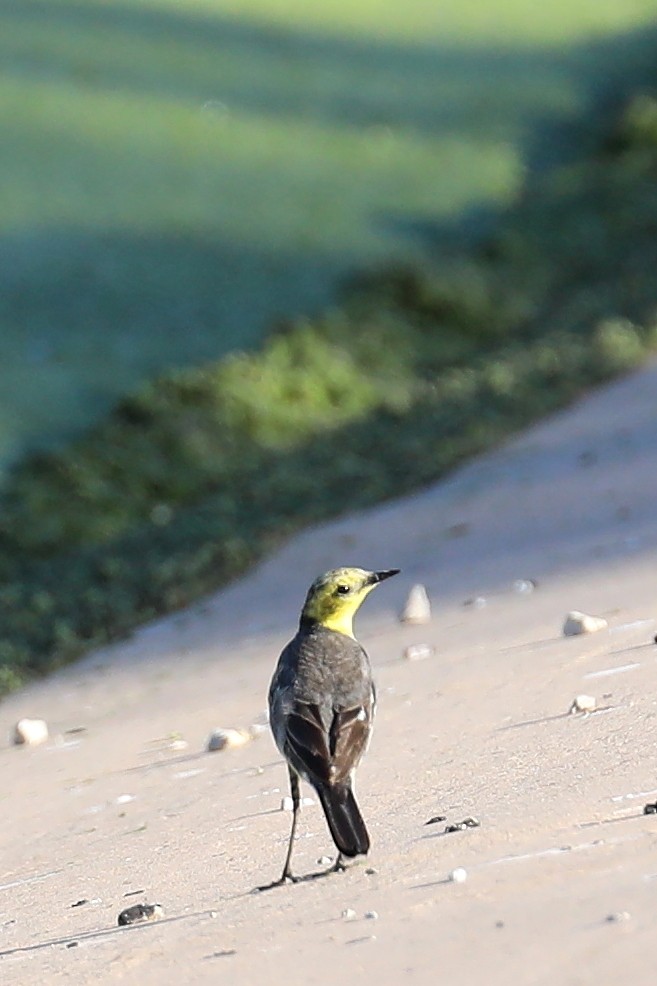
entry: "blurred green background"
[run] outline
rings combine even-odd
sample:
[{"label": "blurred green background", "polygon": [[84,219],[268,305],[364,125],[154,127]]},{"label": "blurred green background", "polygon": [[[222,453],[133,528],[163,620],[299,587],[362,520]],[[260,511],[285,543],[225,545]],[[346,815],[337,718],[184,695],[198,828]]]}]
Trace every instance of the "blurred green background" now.
[{"label": "blurred green background", "polygon": [[170,367],[195,364],[256,343],[276,318],[316,311],[331,299],[340,276],[391,257],[398,261],[427,255],[445,235],[475,235],[487,229],[521,186],[527,168],[541,168],[560,160],[587,135],[587,109],[598,96],[642,77],[654,56],[657,0],[434,0],[185,0],[0,0],[0,475],[30,449],[49,447],[79,433],[145,379]]},{"label": "blurred green background", "polygon": [[0,695],[161,613],[175,610],[233,579],[300,527],[416,489],[588,389],[640,363],[657,351],[657,0],[448,0],[314,0],[0,0]]}]

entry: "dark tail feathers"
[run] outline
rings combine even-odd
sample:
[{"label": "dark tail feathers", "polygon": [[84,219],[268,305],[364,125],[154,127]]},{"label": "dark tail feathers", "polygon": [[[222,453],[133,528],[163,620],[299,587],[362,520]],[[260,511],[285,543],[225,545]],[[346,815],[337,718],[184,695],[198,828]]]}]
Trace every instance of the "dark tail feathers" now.
[{"label": "dark tail feathers", "polygon": [[346,856],[351,857],[368,853],[370,846],[370,841],[368,833],[349,783],[341,785],[323,785],[317,789],[332,837],[339,851]]}]

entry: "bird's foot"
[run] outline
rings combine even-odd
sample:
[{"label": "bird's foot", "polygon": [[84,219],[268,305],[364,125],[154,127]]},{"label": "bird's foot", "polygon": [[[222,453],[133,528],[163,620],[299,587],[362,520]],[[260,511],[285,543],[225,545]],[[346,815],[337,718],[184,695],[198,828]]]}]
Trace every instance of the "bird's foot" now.
[{"label": "bird's foot", "polygon": [[284,872],[278,880],[276,880],[269,884],[256,887],[254,892],[264,892],[274,888],[282,886],[288,883],[294,884],[300,882],[303,878],[294,876],[289,872]]}]

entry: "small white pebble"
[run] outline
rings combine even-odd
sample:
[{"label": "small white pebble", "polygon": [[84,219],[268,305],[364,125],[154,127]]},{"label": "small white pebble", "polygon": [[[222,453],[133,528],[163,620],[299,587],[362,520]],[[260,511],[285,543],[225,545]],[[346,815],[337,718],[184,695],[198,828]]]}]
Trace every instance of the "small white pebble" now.
[{"label": "small white pebble", "polygon": [[575,714],[579,712],[590,713],[594,711],[597,705],[595,697],[584,694],[580,694],[575,697],[569,709],[569,714]]},{"label": "small white pebble", "polygon": [[631,916],[629,912],[625,911],[618,912],[614,912],[607,915],[606,921],[610,923],[621,923],[630,920]]},{"label": "small white pebble", "polygon": [[189,745],[187,741],[181,738],[172,740],[169,744],[168,749],[174,752],[181,752],[187,749]]},{"label": "small white pebble", "polygon": [[425,586],[421,584],[416,584],[411,588],[404,607],[400,615],[400,621],[409,623],[420,624],[424,624],[429,622],[431,618],[431,604]]},{"label": "small white pebble", "polygon": [[222,729],[218,728],[213,730],[207,742],[207,751],[212,752],[241,747],[249,742],[252,738],[250,734],[247,730],[239,729]]},{"label": "small white pebble", "polygon": [[41,744],[48,740],[49,733],[47,723],[41,719],[37,719],[23,718],[16,723],[14,731],[14,745],[28,745],[33,746]]},{"label": "small white pebble", "polygon": [[449,881],[456,883],[464,883],[467,879],[468,874],[465,868],[461,867],[457,867],[450,872],[449,877]]},{"label": "small white pebble", "polygon": [[516,579],[513,584],[513,588],[516,593],[523,595],[529,595],[535,590],[536,584],[533,580],[527,579]]},{"label": "small white pebble", "polygon": [[373,920],[377,920],[379,916],[377,911],[373,910],[369,910],[371,911],[366,911],[364,915],[365,919]]},{"label": "small white pebble", "polygon": [[351,908],[345,908],[341,913],[342,919],[349,921],[356,919],[356,911]]},{"label": "small white pebble", "polygon": [[115,800],[115,805],[121,805],[129,803],[135,799],[134,795],[127,794],[123,794],[118,796]]},{"label": "small white pebble", "polygon": [[262,724],[257,722],[250,725],[248,731],[252,739],[256,739],[262,735],[267,732],[269,727],[265,724]]},{"label": "small white pebble", "polygon": [[427,644],[414,644],[408,646],[404,649],[403,656],[405,660],[412,661],[421,661],[429,658],[433,656],[435,652],[434,648]]},{"label": "small white pebble", "polygon": [[[281,811],[293,811],[294,807],[294,803],[293,798],[289,796],[284,796],[281,801]],[[312,806],[316,803],[312,798],[308,797],[301,798],[299,803],[300,807],[307,807]]]},{"label": "small white pebble", "polygon": [[564,622],[562,631],[564,636],[571,636],[594,633],[607,628],[608,624],[604,618],[590,615],[577,611],[572,611],[567,614]]},{"label": "small white pebble", "polygon": [[317,865],[327,866],[331,864],[333,861],[332,857],[325,856],[321,856],[317,861]]}]

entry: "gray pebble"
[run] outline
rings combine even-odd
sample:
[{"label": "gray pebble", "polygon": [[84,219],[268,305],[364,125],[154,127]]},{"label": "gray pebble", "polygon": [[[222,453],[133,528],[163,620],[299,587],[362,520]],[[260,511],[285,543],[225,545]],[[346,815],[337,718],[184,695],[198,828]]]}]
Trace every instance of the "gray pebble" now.
[{"label": "gray pebble", "polygon": [[403,656],[405,660],[412,661],[420,661],[425,660],[431,657],[436,653],[433,647],[427,644],[414,644],[408,646],[404,649]]},{"label": "gray pebble", "polygon": [[157,919],[163,916],[164,912],[160,904],[136,904],[122,911],[118,917],[118,926],[125,926],[133,924]]}]

